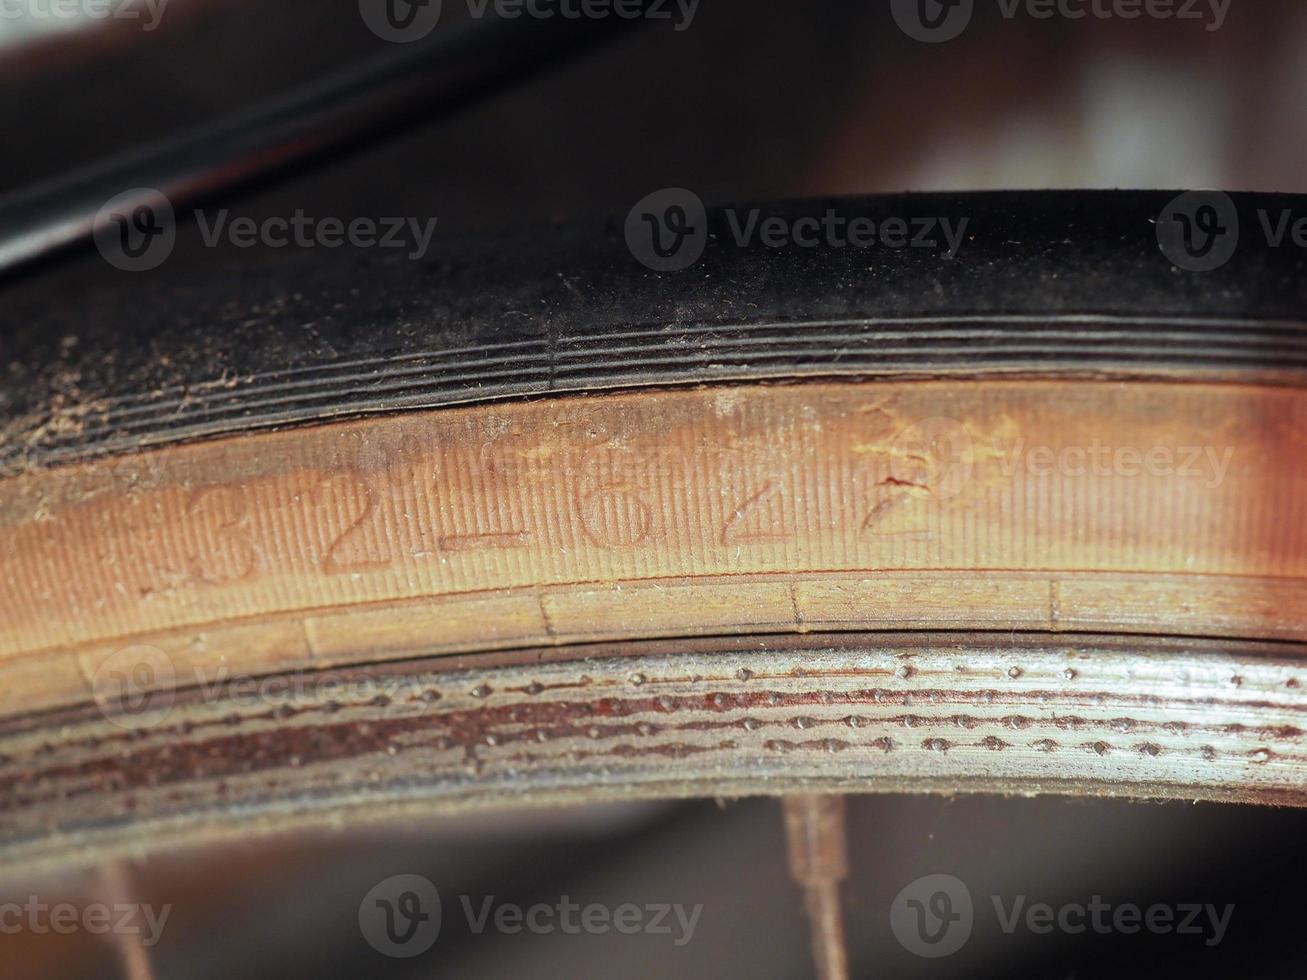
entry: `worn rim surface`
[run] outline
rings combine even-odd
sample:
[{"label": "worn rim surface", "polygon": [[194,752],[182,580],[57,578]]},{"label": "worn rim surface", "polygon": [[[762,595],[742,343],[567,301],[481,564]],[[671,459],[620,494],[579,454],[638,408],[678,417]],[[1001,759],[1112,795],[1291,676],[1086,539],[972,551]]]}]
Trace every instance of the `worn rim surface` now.
[{"label": "worn rim surface", "polygon": [[90,707],[8,723],[0,736],[3,860],[25,867],[102,858],[147,846],[151,850],[310,827],[335,827],[463,809],[666,796],[777,794],[799,790],[1059,793],[1302,805],[1307,799],[1302,722],[1306,712],[1304,649],[1295,644],[1083,635],[881,633],[652,642],[449,658],[272,680],[258,688],[239,683],[182,691],[133,714],[107,715]]}]

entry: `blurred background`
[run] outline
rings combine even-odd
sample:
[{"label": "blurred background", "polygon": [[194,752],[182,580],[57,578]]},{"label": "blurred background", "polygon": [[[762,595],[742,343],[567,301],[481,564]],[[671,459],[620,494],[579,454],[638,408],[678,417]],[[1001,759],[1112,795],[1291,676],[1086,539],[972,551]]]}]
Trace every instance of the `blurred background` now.
[{"label": "blurred background", "polygon": [[[921,44],[897,28],[886,3],[863,0],[703,0],[687,30],[646,24],[515,89],[228,204],[236,215],[439,216],[441,232],[472,232],[561,219],[618,216],[653,189],[684,185],[713,205],[775,197],[954,189],[1221,187],[1234,190],[1307,192],[1307,5],[1300,0],[1232,0],[1219,31],[1202,21],[1002,17],[998,3],[980,0],[968,30],[947,44]],[[57,880],[0,882],[0,902],[102,900],[107,895],[172,907],[148,968],[158,977],[804,977],[812,972],[801,897],[788,878],[779,805],[765,800],[631,805],[438,822],[364,835],[319,835],[156,859]],[[1307,860],[1302,817],[1295,811],[1101,801],[884,797],[851,801],[847,929],[857,977],[1302,977],[1300,876]],[[6,0],[0,20],[0,195],[251,104],[387,47],[363,25],[355,0],[170,0],[151,31],[139,19],[35,16],[29,3]],[[472,934],[458,897],[513,902],[679,903],[704,907],[692,940],[678,947],[665,935]],[[1073,902],[1234,904],[1228,932],[1212,947],[1200,936],[1003,933],[988,897],[1058,904]],[[439,887],[444,915],[439,943],[426,955],[403,961],[380,956],[359,935],[359,902],[379,882],[393,874],[422,874]],[[938,872],[965,881],[977,905],[972,940],[947,960],[918,959],[896,940],[888,920],[894,895],[919,876]],[[0,933],[0,977],[143,977],[136,954],[100,937]],[[15,286],[27,299],[91,292],[117,274],[91,251],[36,268]],[[175,255],[148,280],[244,259],[228,244],[205,249],[194,227],[182,225]]]},{"label": "blurred background", "polygon": [[[560,219],[621,216],[656,188],[684,185],[714,205],[770,198],[928,190],[1205,187],[1288,192],[1307,190],[1307,133],[1300,122],[1307,85],[1307,8],[1300,0],[1231,0],[1217,31],[1214,20],[1004,17],[999,0],[977,0],[970,26],[955,40],[931,45],[908,38],[880,0],[702,0],[686,30],[675,22],[650,22],[453,116],[422,125],[297,179],[225,204],[257,220],[303,208],[310,214],[437,216],[443,235]],[[368,31],[354,0],[153,0],[165,4],[153,31],[143,5],[141,19],[97,19],[83,31],[0,16],[0,128],[7,152],[0,156],[0,194],[247,106],[393,46]],[[165,276],[189,264],[220,262],[240,250],[204,248],[193,225],[187,225]],[[109,274],[92,255],[57,267],[59,280],[85,285]],[[4,0],[1,10],[51,3],[119,5],[129,0]],[[445,0],[439,31],[455,28],[467,0]],[[1206,11],[1215,0],[1173,0]],[[1082,7],[1109,0],[1069,0]]]},{"label": "blurred background", "polygon": [[[813,975],[802,897],[787,873],[780,805],[773,800],[611,806],[438,821],[360,836],[313,835],[130,863],[118,877],[99,873],[0,885],[0,902],[92,903],[124,900],[171,908],[149,957],[155,976],[191,978],[556,978],[582,977],[799,978]],[[1293,810],[1053,799],[885,797],[851,797],[849,813],[850,876],[844,891],[848,947],[854,977],[1081,980],[1138,976],[1294,980],[1301,977],[1302,868],[1307,865],[1302,813]],[[1219,937],[1204,910],[1201,934],[1035,933],[1024,926],[1006,933],[994,897],[1007,916],[1019,903],[1087,906],[1096,896],[1109,905],[1213,905],[1229,926]],[[486,906],[557,904],[565,897],[577,905],[703,907],[688,934],[669,916],[670,934],[474,932],[464,901],[476,917]],[[367,944],[358,925],[362,899],[392,875],[420,874],[437,887],[443,914],[438,938],[428,951],[409,959],[389,959]],[[972,894],[974,922],[967,943],[946,959],[922,959],[902,946],[890,925],[895,896],[920,876],[951,874]],[[34,934],[0,935],[0,976],[129,978],[117,946],[136,939],[75,934]]]}]

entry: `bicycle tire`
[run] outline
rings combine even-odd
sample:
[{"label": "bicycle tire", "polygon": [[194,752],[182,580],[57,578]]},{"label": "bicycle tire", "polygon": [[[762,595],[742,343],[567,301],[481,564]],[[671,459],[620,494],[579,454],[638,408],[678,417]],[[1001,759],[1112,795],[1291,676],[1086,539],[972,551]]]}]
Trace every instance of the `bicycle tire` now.
[{"label": "bicycle tire", "polygon": [[[1156,221],[1173,195],[1141,192],[905,196],[776,205],[765,214],[966,217],[971,237],[956,259],[930,249],[774,248],[734,243],[731,213],[712,212],[704,258],[681,274],[654,274],[633,259],[617,221],[460,245],[419,262],[350,255],[262,262],[50,310],[38,282],[11,307],[12,394],[0,420],[0,518],[9,545],[0,557],[0,857],[28,865],[303,826],[464,807],[661,795],[724,795],[801,789],[1044,792],[1303,803],[1301,660],[1307,640],[1307,399],[1302,256],[1248,236],[1224,267],[1203,274],[1177,269],[1158,248]],[[1296,198],[1235,194],[1244,227]]]}]

